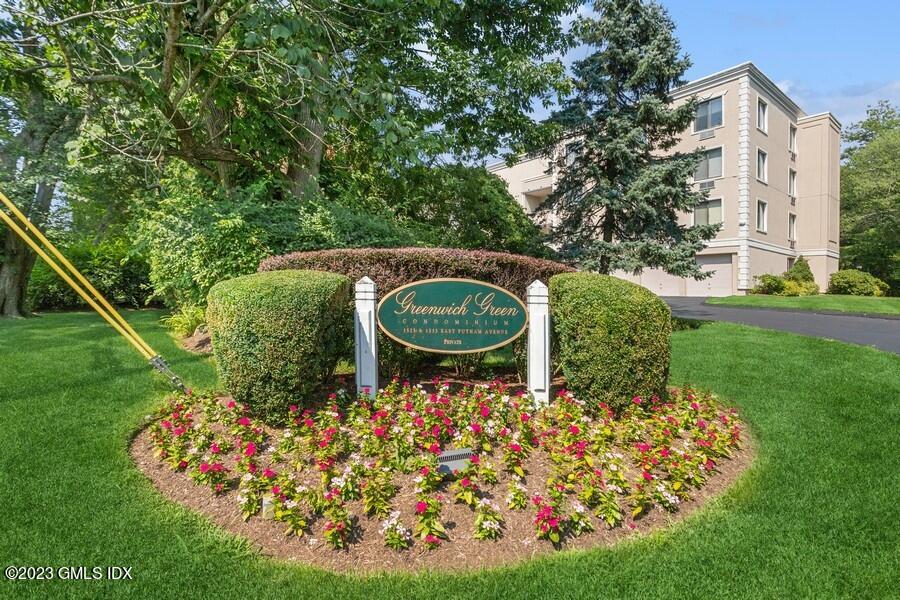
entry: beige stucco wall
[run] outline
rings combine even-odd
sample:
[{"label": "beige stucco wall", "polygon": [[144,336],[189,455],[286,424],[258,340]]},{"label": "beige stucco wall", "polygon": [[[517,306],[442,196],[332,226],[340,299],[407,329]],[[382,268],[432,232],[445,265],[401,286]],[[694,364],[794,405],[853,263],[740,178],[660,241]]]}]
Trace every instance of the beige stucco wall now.
[{"label": "beige stucco wall", "polygon": [[[738,130],[739,110],[738,81],[734,80],[711,87],[696,95],[699,102],[721,96],[722,100],[723,121],[722,125],[711,130],[713,136],[702,140],[700,132],[694,132],[692,125],[671,152],[691,153],[699,148],[710,149],[723,147],[723,177],[713,179],[714,188],[707,191],[709,199],[722,199],[723,224],[716,238],[735,238],[738,234]],[[692,215],[686,214],[680,218],[681,224],[692,225]],[[685,102],[687,98],[675,100],[675,106]]]}]

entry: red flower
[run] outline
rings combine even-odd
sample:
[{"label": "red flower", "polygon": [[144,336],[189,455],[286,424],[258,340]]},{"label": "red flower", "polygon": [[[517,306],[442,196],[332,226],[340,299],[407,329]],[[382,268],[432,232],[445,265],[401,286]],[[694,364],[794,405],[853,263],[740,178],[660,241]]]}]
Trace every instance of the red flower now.
[{"label": "red flower", "polygon": [[439,538],[431,534],[427,534],[429,535],[426,535],[425,540],[426,544],[433,545],[438,545],[440,542]]},{"label": "red flower", "polygon": [[470,462],[473,464],[480,464],[480,458],[478,455],[474,455],[470,458]]},{"label": "red flower", "polygon": [[699,404],[695,402],[691,402],[690,406],[692,410],[699,411],[700,409],[700,408]]},{"label": "red flower", "polygon": [[289,408],[289,412],[292,413],[296,412],[298,410],[298,406],[296,405],[290,405]]},{"label": "red flower", "polygon": [[522,451],[522,447],[520,444],[516,443],[510,443],[508,447],[511,451],[515,453],[519,453]]},{"label": "red flower", "polygon": [[481,405],[480,413],[483,419],[484,418],[488,418],[490,414],[490,409],[489,407],[485,405]]},{"label": "red flower", "polygon": [[182,460],[182,461],[179,462],[178,468],[181,469],[185,469],[188,465],[187,461]]},{"label": "red flower", "polygon": [[229,409],[233,409],[236,407],[236,403],[233,399],[226,404],[226,407]]},{"label": "red flower", "polygon": [[569,428],[569,432],[574,435],[578,435],[580,432],[580,428],[576,425],[571,425]]},{"label": "red flower", "polygon": [[423,466],[420,470],[420,474],[424,476],[428,476],[430,473],[430,468],[426,465],[427,466]]},{"label": "red flower", "polygon": [[634,398],[633,396],[632,402],[637,405],[640,405],[642,401],[642,400],[639,396],[635,396]]},{"label": "red flower", "polygon": [[161,426],[165,429],[171,429],[171,424],[168,420],[164,420],[162,421],[161,422]]},{"label": "red flower", "polygon": [[247,443],[244,453],[245,457],[253,457],[256,452],[256,447],[255,445],[252,441]]},{"label": "red flower", "polygon": [[210,469],[210,465],[206,462],[202,462],[199,467],[199,471],[204,474],[208,472]]},{"label": "red flower", "polygon": [[214,454],[218,454],[222,451],[221,450],[217,443],[213,442],[210,448],[210,451]]},{"label": "red flower", "polygon": [[473,422],[470,426],[471,430],[476,434],[480,434],[482,432],[482,428],[480,424],[476,423]]},{"label": "red flower", "polygon": [[413,420],[413,424],[418,428],[423,428],[425,423],[424,424],[424,419],[421,417],[417,417]]},{"label": "red flower", "polygon": [[435,442],[436,443],[432,443],[429,447],[429,451],[434,454],[440,454],[441,450],[439,444]]},{"label": "red flower", "polygon": [[375,436],[380,438],[384,436],[386,432],[386,428],[384,427],[375,427],[373,431]]},{"label": "red flower", "polygon": [[646,471],[643,471],[642,474],[643,478],[648,481],[651,481],[653,478],[652,474]]},{"label": "red flower", "polygon": [[465,477],[460,481],[460,485],[464,488],[469,488],[472,484],[471,480],[469,478]]},{"label": "red flower", "polygon": [[185,428],[183,427],[178,427],[173,430],[173,432],[174,436],[179,437],[185,433]]},{"label": "red flower", "polygon": [[245,416],[238,419],[237,423],[242,426],[250,426],[251,422],[249,418]]},{"label": "red flower", "polygon": [[427,503],[423,501],[418,501],[415,509],[417,514],[421,514],[425,513],[428,507]]},{"label": "red flower", "polygon": [[263,477],[267,478],[268,479],[272,479],[276,477],[276,473],[272,470],[268,468],[263,471]]}]

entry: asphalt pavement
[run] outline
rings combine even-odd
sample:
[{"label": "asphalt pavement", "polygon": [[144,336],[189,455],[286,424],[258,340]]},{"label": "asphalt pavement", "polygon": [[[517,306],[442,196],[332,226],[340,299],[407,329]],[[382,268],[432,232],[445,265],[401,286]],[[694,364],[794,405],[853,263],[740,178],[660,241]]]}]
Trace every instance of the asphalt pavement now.
[{"label": "asphalt pavement", "polygon": [[826,314],[809,311],[798,311],[734,307],[705,304],[706,298],[694,297],[663,297],[677,317],[690,319],[733,322],[828,339],[838,340],[877,348],[886,351],[900,354],[900,319],[882,318],[874,316],[843,315],[831,313]]}]

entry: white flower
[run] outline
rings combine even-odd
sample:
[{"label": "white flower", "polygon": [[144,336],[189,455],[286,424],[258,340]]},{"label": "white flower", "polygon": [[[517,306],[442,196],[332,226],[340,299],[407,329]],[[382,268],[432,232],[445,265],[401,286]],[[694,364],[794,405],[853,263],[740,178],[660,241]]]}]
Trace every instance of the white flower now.
[{"label": "white flower", "polygon": [[295,509],[298,505],[298,503],[294,500],[289,500],[285,502],[285,507],[290,510]]}]

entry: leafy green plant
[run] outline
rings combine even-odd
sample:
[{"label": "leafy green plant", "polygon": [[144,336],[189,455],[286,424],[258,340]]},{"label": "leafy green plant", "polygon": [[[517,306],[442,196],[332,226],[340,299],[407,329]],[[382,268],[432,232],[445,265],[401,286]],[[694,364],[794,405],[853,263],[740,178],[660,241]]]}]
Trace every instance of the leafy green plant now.
[{"label": "leafy green plant", "polygon": [[[125,239],[112,239],[96,244],[87,242],[61,247],[60,251],[91,283],[97,290],[113,304],[135,308],[143,307],[151,294],[148,263],[142,255],[137,253]],[[28,289],[28,303],[31,309],[38,310],[66,309],[86,306],[83,300],[44,261],[37,261],[31,274]]]},{"label": "leafy green plant", "polygon": [[775,295],[779,295],[784,291],[786,283],[785,279],[779,275],[769,274],[764,274],[756,276],[757,285],[752,289],[752,293],[756,294]]},{"label": "leafy green plant", "polygon": [[828,294],[854,295],[857,296],[884,296],[888,290],[888,286],[885,282],[870,274],[863,271],[852,269],[843,269],[832,274],[829,281]]},{"label": "leafy green plant", "polygon": [[665,302],[645,288],[614,277],[588,273],[557,274],[550,279],[550,303],[553,308],[554,328],[559,341],[561,367],[570,387],[578,396],[607,404],[617,412],[626,407],[634,396],[648,397],[662,393],[668,376],[670,352],[671,314]]},{"label": "leafy green plant", "polygon": [[795,261],[793,265],[785,272],[783,276],[786,281],[793,281],[798,283],[811,282],[815,282],[814,277],[809,264],[806,258],[800,255]]},{"label": "leafy green plant", "polygon": [[176,334],[180,336],[190,336],[198,327],[206,322],[206,312],[204,307],[195,305],[186,304],[181,306],[174,312],[160,319],[161,323]]},{"label": "leafy green plant", "polygon": [[249,275],[220,283],[210,291],[207,315],[217,366],[223,383],[237,401],[248,405],[256,416],[266,420],[285,420],[290,406],[307,403],[318,388],[333,372],[341,356],[346,355],[352,324],[350,309],[350,281],[343,275],[313,271],[280,271]]}]

